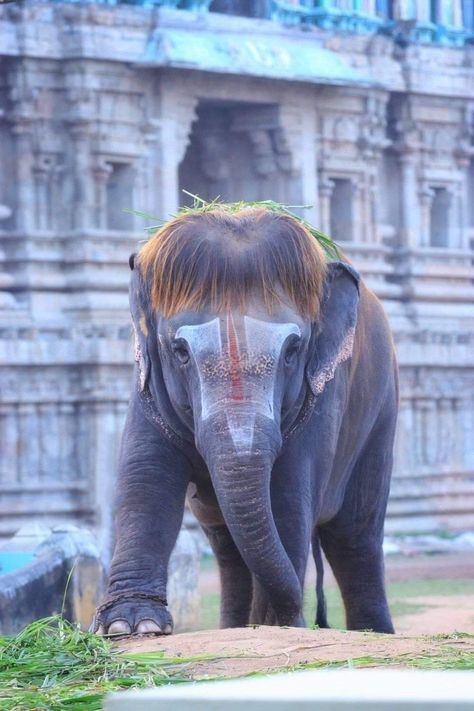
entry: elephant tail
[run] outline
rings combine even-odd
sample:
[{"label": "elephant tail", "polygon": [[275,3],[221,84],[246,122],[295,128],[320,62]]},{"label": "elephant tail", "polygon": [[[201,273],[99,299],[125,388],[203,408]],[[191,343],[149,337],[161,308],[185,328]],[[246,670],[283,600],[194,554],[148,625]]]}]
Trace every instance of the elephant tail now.
[{"label": "elephant tail", "polygon": [[324,566],[318,532],[318,528],[315,528],[313,536],[312,547],[316,570],[316,592],[317,604],[316,619],[315,623],[320,628],[329,628],[327,617],[326,599],[325,599],[323,583],[324,581]]}]

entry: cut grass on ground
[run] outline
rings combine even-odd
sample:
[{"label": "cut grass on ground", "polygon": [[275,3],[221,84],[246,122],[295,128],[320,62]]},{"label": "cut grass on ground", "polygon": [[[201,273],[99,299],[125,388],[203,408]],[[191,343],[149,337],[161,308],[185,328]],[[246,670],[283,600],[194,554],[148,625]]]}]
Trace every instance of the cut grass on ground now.
[{"label": "cut grass on ground", "polygon": [[15,637],[0,637],[0,708],[4,711],[15,711],[47,709],[57,711],[68,709],[91,711],[102,708],[103,697],[107,692],[132,687],[147,687],[189,681],[191,677],[186,672],[186,666],[192,659],[165,659],[161,653],[128,655],[113,649],[109,641],[94,634],[81,632],[73,625],[56,616],[34,622]]},{"label": "cut grass on ground", "polygon": [[[0,707],[2,711],[53,710],[96,711],[102,708],[105,694],[111,691],[158,686],[193,681],[193,673],[199,674],[199,666],[204,661],[217,662],[217,670],[227,655],[211,656],[165,658],[160,651],[138,654],[123,653],[113,648],[110,642],[91,633],[81,632],[57,616],[32,623],[16,637],[0,637]],[[389,666],[434,669],[474,670],[474,655],[472,644],[462,646],[460,642],[473,640],[474,635],[439,635],[430,654],[422,657],[417,654],[386,655],[380,658],[366,656],[330,661],[321,660],[274,670],[279,672],[314,668]]]},{"label": "cut grass on ground", "polygon": [[[474,595],[474,581],[461,579],[451,580],[426,580],[399,582],[390,583],[387,588],[390,607],[394,621],[404,616],[424,611],[430,606],[423,602],[423,597],[458,595]],[[216,591],[202,594],[201,603],[201,611],[199,629],[214,629],[219,626],[219,605],[220,595]],[[328,586],[325,591],[329,624],[336,629],[345,629],[345,623],[343,607],[339,591],[335,586]],[[308,625],[313,624],[315,615],[315,593],[313,589],[307,589],[305,595],[304,615]]]}]

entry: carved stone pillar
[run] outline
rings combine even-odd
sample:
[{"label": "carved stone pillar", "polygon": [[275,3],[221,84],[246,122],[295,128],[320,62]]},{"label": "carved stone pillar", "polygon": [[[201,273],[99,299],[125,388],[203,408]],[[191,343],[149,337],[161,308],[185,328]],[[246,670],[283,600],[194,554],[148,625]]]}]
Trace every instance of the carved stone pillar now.
[{"label": "carved stone pillar", "polygon": [[320,221],[321,229],[324,233],[329,234],[331,229],[331,198],[335,185],[334,181],[330,180],[327,176],[321,175],[319,182],[319,191],[320,205],[319,203]]},{"label": "carved stone pillar", "polygon": [[16,149],[16,184],[17,188],[15,217],[16,227],[18,231],[29,235],[34,229],[34,214],[31,208],[33,199],[34,189],[32,148],[32,126],[30,121],[21,119],[13,123],[12,132],[15,137]]},{"label": "carved stone pillar", "polygon": [[164,89],[163,99],[161,103],[161,116],[159,120],[160,131],[159,136],[161,164],[160,183],[157,187],[158,193],[158,201],[160,216],[167,217],[177,212],[179,205],[182,201],[179,192],[179,165],[183,159],[190,141],[191,127],[196,118],[197,97],[182,94],[176,95],[170,90]]},{"label": "carved stone pillar", "polygon": [[79,231],[85,231],[94,226],[95,201],[94,192],[94,183],[91,177],[91,164],[90,143],[89,124],[80,122],[71,126],[71,133],[74,143],[74,169],[75,196],[73,211],[73,228]]},{"label": "carved stone pillar", "polygon": [[2,444],[2,459],[0,465],[0,485],[5,484],[9,484],[13,485],[18,483],[18,453],[19,449],[18,426],[18,404],[8,402],[0,403],[0,433]]},{"label": "carved stone pillar", "polygon": [[367,192],[363,180],[363,176],[359,174],[351,180],[352,192],[352,239],[356,242],[367,242],[369,237],[367,228],[371,224],[367,218]]},{"label": "carved stone pillar", "polygon": [[[464,200],[464,187],[462,182],[457,182],[452,185],[452,194],[450,212],[451,219],[449,223],[450,227],[449,244],[455,249],[468,249],[469,247],[465,242],[465,214],[466,204]],[[472,200],[472,196],[469,196],[467,205]]]},{"label": "carved stone pillar", "polygon": [[418,193],[420,204],[420,228],[419,237],[420,246],[425,247],[430,246],[431,216],[431,209],[435,193],[428,185],[424,184],[421,188]]},{"label": "carved stone pillar", "polygon": [[281,106],[279,114],[279,122],[285,137],[291,157],[291,167],[297,181],[297,199],[302,205],[309,206],[303,213],[304,218],[316,226],[320,227],[322,220],[319,212],[318,199],[318,176],[317,135],[316,131],[317,123],[316,109],[313,101],[302,101],[297,107],[286,103]]},{"label": "carved stone pillar", "polygon": [[469,175],[471,164],[474,158],[474,104],[468,104],[465,108],[464,115],[464,119],[457,145],[454,153],[458,167],[462,173],[462,185],[459,186],[459,233],[456,242],[461,250],[470,250],[470,217],[469,213],[472,200],[472,196]]},{"label": "carved stone pillar", "polygon": [[58,176],[62,171],[57,164],[57,157],[53,154],[36,152],[36,155],[33,169],[35,189],[35,227],[41,231],[53,229],[53,205],[54,197],[53,192]]},{"label": "carved stone pillar", "polygon": [[417,197],[416,160],[415,154],[409,151],[405,151],[400,154],[399,158],[401,169],[401,198],[402,240],[404,246],[412,249],[417,247],[418,241],[420,219],[419,212],[419,205]]},{"label": "carved stone pillar", "polygon": [[95,187],[94,218],[94,227],[105,230],[108,226],[107,221],[107,184],[112,173],[112,166],[103,159],[99,159],[94,166],[93,171]]}]

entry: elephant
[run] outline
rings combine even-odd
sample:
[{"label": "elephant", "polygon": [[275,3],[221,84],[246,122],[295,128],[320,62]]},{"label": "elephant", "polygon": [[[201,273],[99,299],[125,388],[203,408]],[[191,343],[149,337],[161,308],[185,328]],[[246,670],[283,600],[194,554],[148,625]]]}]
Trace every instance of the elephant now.
[{"label": "elephant", "polygon": [[250,624],[305,626],[302,610],[305,573],[311,547],[317,570],[317,626],[328,627],[323,588],[323,551],[341,591],[348,629],[394,633],[384,584],[383,532],[393,459],[393,445],[398,405],[398,372],[392,336],[381,304],[346,258],[331,261],[302,220],[261,206],[232,210],[219,206],[203,211],[189,211],[170,220],[131,259],[130,305],[136,341],[134,381],[120,451],[116,504],[116,542],[105,599],[96,612],[93,629],[100,634],[171,634],[174,625],[166,601],[168,562],[182,523],[186,498],[209,541],[219,566],[221,586],[220,627],[240,627]]}]

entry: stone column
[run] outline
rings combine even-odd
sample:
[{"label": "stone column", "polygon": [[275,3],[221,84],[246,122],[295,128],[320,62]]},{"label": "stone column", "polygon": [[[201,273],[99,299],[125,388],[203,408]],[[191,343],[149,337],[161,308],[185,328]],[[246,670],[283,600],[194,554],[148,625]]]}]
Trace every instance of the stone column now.
[{"label": "stone column", "polygon": [[94,182],[91,178],[91,165],[89,124],[86,122],[76,122],[70,128],[74,143],[74,180],[76,188],[76,195],[73,208],[73,228],[79,231],[85,231],[89,229],[94,225],[94,221],[93,217],[95,200],[94,195]]},{"label": "stone column", "polygon": [[412,249],[417,247],[418,243],[420,228],[420,224],[416,169],[416,155],[410,151],[402,151],[399,158],[401,169],[401,199],[402,239],[404,246]]},{"label": "stone column", "polygon": [[0,433],[2,444],[2,457],[0,473],[0,486],[6,484],[17,484],[18,476],[18,451],[19,447],[18,420],[18,405],[10,402],[0,403]]},{"label": "stone column", "polygon": [[[457,182],[452,185],[450,210],[449,233],[449,246],[455,249],[469,249],[469,245],[465,244],[465,212],[466,204],[464,200],[463,189],[463,182]],[[470,194],[467,200],[471,201],[473,199]]]},{"label": "stone column", "polygon": [[464,118],[458,142],[454,153],[458,167],[461,173],[461,181],[458,185],[457,197],[459,201],[458,205],[459,213],[459,231],[458,238],[455,242],[459,249],[466,250],[470,250],[470,219],[469,210],[473,197],[470,190],[469,172],[472,160],[474,159],[474,148],[473,144],[474,136],[474,105],[466,105],[464,113]]},{"label": "stone column", "polygon": [[332,193],[334,189],[335,183],[322,173],[319,182],[319,201],[320,199],[319,208],[321,230],[325,233],[329,235],[331,230],[331,224],[330,205]]},{"label": "stone column", "polygon": [[30,234],[34,228],[34,213],[32,209],[32,205],[34,192],[33,169],[32,148],[32,126],[29,120],[20,119],[15,122],[12,128],[12,132],[15,137],[16,149],[16,204],[15,217],[16,227],[19,232],[26,234]]},{"label": "stone column", "polygon": [[158,202],[160,217],[165,219],[176,213],[182,201],[179,191],[179,165],[183,159],[190,141],[192,123],[196,118],[197,97],[180,94],[176,94],[171,90],[163,87],[163,95],[161,105],[161,115],[159,119],[159,138],[161,167],[160,176],[160,183],[157,187],[158,191]]},{"label": "stone column", "polygon": [[301,196],[301,203],[309,207],[303,213],[304,218],[317,227],[321,227],[322,219],[319,211],[318,200],[318,165],[316,145],[317,136],[316,131],[317,123],[316,110],[313,102],[302,101],[299,105],[295,106],[288,102],[280,107],[280,124],[288,144],[292,159],[292,169],[294,173],[298,174],[300,182],[298,191]]},{"label": "stone column", "polygon": [[106,229],[108,225],[107,222],[107,211],[108,207],[107,202],[107,184],[112,172],[112,166],[104,160],[98,160],[93,169],[95,188],[94,217],[94,227],[101,229]]},{"label": "stone column", "polygon": [[431,218],[431,209],[435,195],[434,190],[430,188],[424,183],[418,193],[420,204],[420,220],[419,243],[421,247],[425,247],[430,246]]},{"label": "stone column", "polygon": [[368,242],[368,228],[371,223],[367,218],[366,210],[367,204],[366,198],[367,196],[362,174],[358,174],[351,179],[352,193],[351,219],[352,231],[352,241],[359,242]]},{"label": "stone column", "polygon": [[44,230],[48,229],[48,205],[49,197],[48,193],[49,185],[49,174],[50,166],[47,159],[43,156],[38,156],[33,169],[35,188],[35,227],[40,230]]}]

